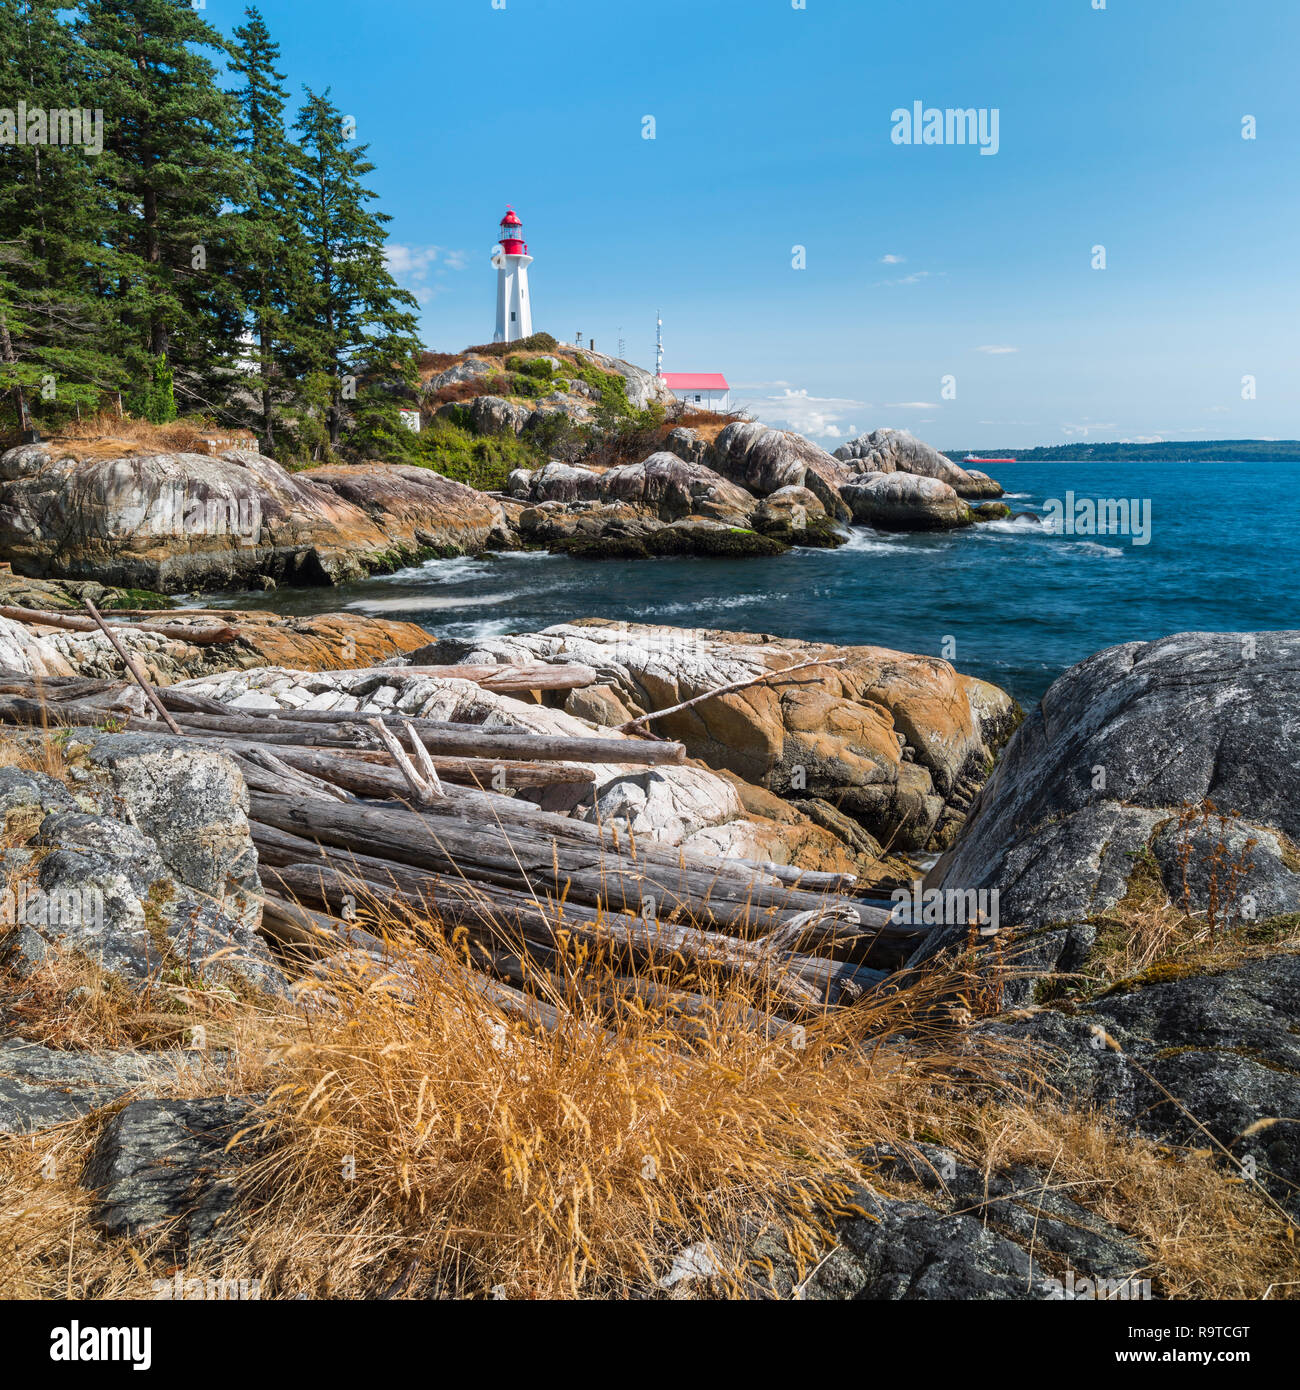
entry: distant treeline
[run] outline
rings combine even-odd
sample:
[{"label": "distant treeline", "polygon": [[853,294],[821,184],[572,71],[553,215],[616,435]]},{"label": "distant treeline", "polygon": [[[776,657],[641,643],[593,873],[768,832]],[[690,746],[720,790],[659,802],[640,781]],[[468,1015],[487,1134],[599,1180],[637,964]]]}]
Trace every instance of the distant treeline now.
[{"label": "distant treeline", "polygon": [[1233,462],[1269,461],[1300,462],[1300,440],[1219,440],[1215,441],[1171,441],[1152,443],[1079,443],[1023,449],[1005,448],[950,449],[942,452],[959,465],[968,453],[983,457],[1013,457],[1022,462],[1109,461],[1159,462],[1198,461]]}]

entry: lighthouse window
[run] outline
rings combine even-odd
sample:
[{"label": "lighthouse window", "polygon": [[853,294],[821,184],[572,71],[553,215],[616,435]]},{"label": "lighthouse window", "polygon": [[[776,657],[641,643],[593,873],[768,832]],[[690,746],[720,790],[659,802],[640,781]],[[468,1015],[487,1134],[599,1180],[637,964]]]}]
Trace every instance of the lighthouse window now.
[{"label": "lighthouse window", "polygon": [[701,402],[702,398],[700,394],[696,394],[694,398],[695,402],[697,403]]},{"label": "lighthouse window", "polygon": [[516,311],[511,311],[511,320],[512,322],[516,321],[517,316]]}]

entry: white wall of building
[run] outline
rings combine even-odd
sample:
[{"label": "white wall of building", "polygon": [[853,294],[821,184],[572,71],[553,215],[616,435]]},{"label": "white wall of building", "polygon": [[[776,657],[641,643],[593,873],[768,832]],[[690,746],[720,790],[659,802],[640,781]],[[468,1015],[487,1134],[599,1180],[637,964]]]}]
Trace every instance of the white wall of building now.
[{"label": "white wall of building", "polygon": [[729,392],[720,390],[690,389],[672,388],[673,395],[692,409],[722,411],[729,408]]}]

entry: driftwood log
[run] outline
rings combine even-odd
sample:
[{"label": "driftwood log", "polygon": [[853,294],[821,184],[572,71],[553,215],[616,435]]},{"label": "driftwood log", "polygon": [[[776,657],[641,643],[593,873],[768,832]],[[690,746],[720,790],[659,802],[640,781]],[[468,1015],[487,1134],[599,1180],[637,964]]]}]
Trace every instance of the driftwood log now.
[{"label": "driftwood log", "polygon": [[[683,851],[616,827],[553,812],[591,801],[592,764],[673,765],[685,760],[683,745],[650,738],[537,734],[367,711],[233,709],[196,690],[74,678],[40,680],[21,672],[0,672],[0,723],[83,725],[158,733],[159,721],[146,716],[146,696],[182,738],[226,752],[239,765],[249,792],[249,820],[267,891],[263,934],[312,973],[349,957],[385,960],[384,920],[405,931],[454,938],[501,1007],[551,1029],[572,1020],[573,990],[600,992],[598,1012],[654,1006],[685,1031],[698,1030],[719,1007],[741,1007],[750,1026],[778,1032],[811,1010],[850,1003],[881,983],[915,948],[925,929],[896,923],[887,907],[852,896],[855,876]],[[743,983],[752,1006],[693,992],[700,972]],[[360,899],[370,904],[371,931],[348,922]]]}]

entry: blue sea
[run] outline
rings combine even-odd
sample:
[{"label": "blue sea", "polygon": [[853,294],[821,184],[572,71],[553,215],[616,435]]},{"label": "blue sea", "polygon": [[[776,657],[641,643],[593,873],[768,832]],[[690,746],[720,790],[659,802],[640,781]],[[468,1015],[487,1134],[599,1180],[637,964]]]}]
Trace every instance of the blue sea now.
[{"label": "blue sea", "polygon": [[855,527],[850,544],[836,551],[798,549],[772,559],[669,558],[640,561],[583,561],[541,553],[492,555],[437,561],[344,587],[224,596],[223,602],[300,613],[345,609],[419,623],[435,636],[460,638],[528,631],[586,616],[747,631],[948,656],[959,669],[1001,685],[1023,703],[1033,703],[1065,668],[1103,647],[1188,630],[1236,631],[1300,627],[1300,568],[1296,560],[1295,463],[1054,463],[993,466],[1012,509],[1044,515],[1049,499],[1127,499],[1149,508],[1150,543],[1135,545],[1133,536],[1072,534],[1009,522],[986,523],[946,535],[886,534]]}]

